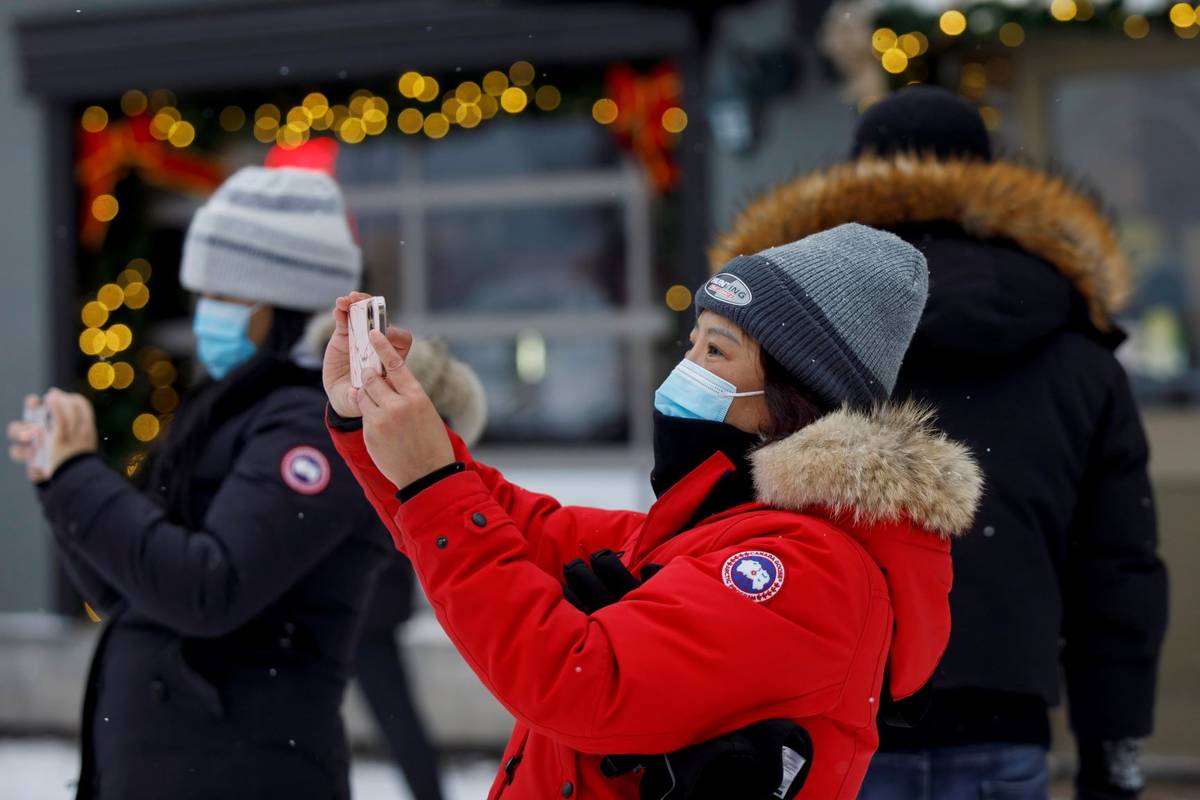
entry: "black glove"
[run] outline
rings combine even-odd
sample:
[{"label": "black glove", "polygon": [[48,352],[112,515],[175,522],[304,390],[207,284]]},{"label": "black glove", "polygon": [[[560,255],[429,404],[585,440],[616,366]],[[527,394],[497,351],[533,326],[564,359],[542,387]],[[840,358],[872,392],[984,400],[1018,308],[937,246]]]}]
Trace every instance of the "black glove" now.
[{"label": "black glove", "polygon": [[640,787],[640,800],[793,800],[805,782],[812,763],[813,749],[811,738],[804,728],[787,718],[762,721],[713,739],[667,754],[652,756],[608,756],[602,761],[601,770],[608,778],[638,770],[644,771]]},{"label": "black glove", "polygon": [[[639,792],[642,800],[724,800],[735,797],[741,800],[792,800],[804,783],[811,766],[813,751],[811,739],[806,730],[790,720],[775,719],[762,721],[713,739],[668,754],[607,756],[602,762],[602,772],[612,778],[635,770],[644,772]],[[662,569],[661,565],[652,564],[643,569],[640,579],[632,574],[620,560],[620,554],[606,549],[592,553],[590,566],[579,558],[564,566],[564,597],[587,615],[618,601]]]},{"label": "black glove", "polygon": [[1086,740],[1079,742],[1079,769],[1076,779],[1076,800],[1135,800],[1146,786],[1141,764],[1141,741],[1137,739],[1124,739],[1112,741]]},{"label": "black glove", "polygon": [[640,580],[631,573],[620,560],[621,554],[604,548],[591,555],[591,567],[581,559],[576,559],[564,566],[564,597],[573,605],[588,614],[592,613],[623,598],[628,592],[640,585],[662,569],[661,565],[652,564],[645,567]]}]

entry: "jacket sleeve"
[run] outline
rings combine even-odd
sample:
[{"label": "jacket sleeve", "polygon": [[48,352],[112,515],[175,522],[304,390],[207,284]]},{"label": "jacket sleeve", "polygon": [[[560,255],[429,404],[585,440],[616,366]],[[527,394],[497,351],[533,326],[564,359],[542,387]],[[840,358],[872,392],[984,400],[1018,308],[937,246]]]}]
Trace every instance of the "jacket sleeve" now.
[{"label": "jacket sleeve", "polygon": [[[530,561],[528,541],[477,472],[467,471],[439,482],[400,507],[396,520],[421,583],[444,629],[484,684],[522,723],[575,749],[595,754],[667,752],[760,719],[763,713],[797,717],[825,710],[840,696],[860,635],[869,602],[865,566],[858,555],[834,565],[807,558],[799,544],[788,539],[750,540],[737,548],[768,547],[803,576],[784,587],[771,602],[811,607],[803,621],[745,599],[721,583],[721,566],[734,551],[672,560],[663,570],[617,603],[588,616],[564,600],[561,584]],[[603,525],[608,511],[589,514],[583,524]],[[856,572],[861,593],[847,585]],[[832,548],[827,538],[813,546]]]},{"label": "jacket sleeve", "polygon": [[1167,620],[1167,574],[1157,552],[1156,518],[1147,470],[1148,446],[1125,373],[1113,359],[1109,394],[1093,439],[1087,472],[1069,539],[1064,581],[1063,661],[1073,729],[1080,738],[1108,740],[1146,736],[1152,731],[1158,658]]},{"label": "jacket sleeve", "polygon": [[[334,452],[322,428],[318,407],[315,422],[306,422],[303,410],[283,405],[263,411],[248,432],[243,450],[211,502],[202,529],[192,531],[169,521],[162,508],[95,457],[80,461],[52,482],[45,495],[46,508],[67,546],[139,611],[189,636],[218,636],[235,630],[284,593],[362,521],[362,514],[346,512],[360,501],[350,474],[330,460]],[[324,467],[312,489],[327,481],[321,490],[310,494],[295,490],[283,479],[284,458],[298,447],[309,447],[310,463]]]},{"label": "jacket sleeve", "polygon": [[[75,589],[94,610],[102,615],[112,614],[124,603],[119,592],[98,573],[76,550],[69,539],[62,534],[56,526],[50,525],[54,535],[59,561]],[[39,490],[39,498],[43,494]]]},{"label": "jacket sleeve", "polygon": [[[494,501],[500,505],[532,546],[535,561],[555,575],[567,561],[606,547],[616,549],[644,517],[642,513],[630,511],[612,512],[608,525],[580,525],[580,517],[589,515],[594,509],[562,505],[552,497],[527,490],[506,481],[499,471],[474,459],[462,438],[448,428],[456,459],[464,463],[469,471],[477,476]],[[375,466],[366,448],[361,430],[341,431],[330,425],[329,430],[336,447],[394,539],[397,549],[404,553],[405,543],[395,521],[401,504],[396,495],[398,489]]]}]

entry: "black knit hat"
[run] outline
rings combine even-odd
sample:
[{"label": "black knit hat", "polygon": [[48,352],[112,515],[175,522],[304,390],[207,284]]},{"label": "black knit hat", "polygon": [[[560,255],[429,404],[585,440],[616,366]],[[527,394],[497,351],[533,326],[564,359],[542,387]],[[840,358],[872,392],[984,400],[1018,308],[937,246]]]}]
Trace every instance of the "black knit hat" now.
[{"label": "black knit hat", "polygon": [[855,133],[852,154],[856,158],[865,154],[884,156],[907,152],[922,154],[932,153],[941,158],[963,157],[992,161],[992,152],[989,136],[980,114],[969,101],[945,89],[925,85],[905,88],[874,104],[862,115]]}]

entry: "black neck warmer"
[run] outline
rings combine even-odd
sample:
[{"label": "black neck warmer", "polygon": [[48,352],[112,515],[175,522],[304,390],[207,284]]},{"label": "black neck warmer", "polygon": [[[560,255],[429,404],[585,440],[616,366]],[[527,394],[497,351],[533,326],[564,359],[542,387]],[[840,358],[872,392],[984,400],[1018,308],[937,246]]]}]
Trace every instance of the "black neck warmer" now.
[{"label": "black neck warmer", "polygon": [[728,475],[718,484],[703,505],[704,510],[710,514],[753,500],[755,496],[749,460],[749,452],[762,441],[759,435],[745,432],[725,423],[669,417],[656,410],[654,414],[654,466],[651,473],[651,483],[656,497],[660,497],[675,484],[717,452],[725,454],[735,466],[736,471]]}]

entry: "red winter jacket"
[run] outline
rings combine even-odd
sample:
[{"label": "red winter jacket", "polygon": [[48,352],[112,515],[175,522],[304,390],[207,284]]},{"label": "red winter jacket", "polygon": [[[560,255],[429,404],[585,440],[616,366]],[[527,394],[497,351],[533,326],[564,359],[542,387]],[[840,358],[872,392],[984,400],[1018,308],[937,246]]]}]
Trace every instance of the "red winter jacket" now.
[{"label": "red winter jacket", "polygon": [[[604,778],[598,764],[608,754],[669,752],[768,718],[793,718],[810,732],[814,745],[813,767],[799,798],[854,798],[877,743],[875,720],[885,669],[890,664],[891,694],[898,699],[915,693],[931,675],[949,638],[950,536],[969,527],[980,490],[979,473],[967,450],[932,431],[927,413],[904,405],[871,413],[836,412],[752,456],[760,502],[738,506],[683,529],[720,476],[733,466],[717,453],[661,497],[647,514],[561,506],[552,498],[508,484],[498,471],[474,461],[456,436],[455,453],[469,468],[431,486],[401,506],[394,486],[373,466],[359,433],[333,432],[335,443],[402,550],[409,556],[440,623],[475,673],[518,720],[489,798],[637,798],[639,775]],[[611,605],[588,616],[563,599],[562,565],[602,548],[617,550],[636,575],[646,563],[666,565],[656,576]]]}]

